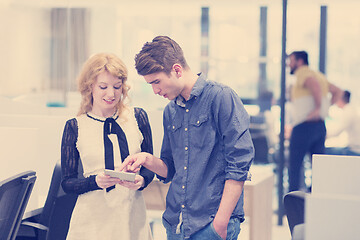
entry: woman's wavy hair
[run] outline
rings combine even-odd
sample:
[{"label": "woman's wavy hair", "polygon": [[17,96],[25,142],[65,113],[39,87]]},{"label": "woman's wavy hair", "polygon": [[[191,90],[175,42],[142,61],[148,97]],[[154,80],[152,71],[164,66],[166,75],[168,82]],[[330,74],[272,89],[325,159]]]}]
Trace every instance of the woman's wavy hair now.
[{"label": "woman's wavy hair", "polygon": [[124,101],[128,96],[128,92],[130,88],[127,84],[128,71],[125,65],[116,55],[108,53],[99,53],[92,56],[85,62],[79,75],[77,79],[78,83],[78,89],[81,94],[82,98],[78,115],[84,114],[92,110],[93,104],[92,88],[96,81],[98,76],[102,73],[106,71],[115,77],[119,78],[122,82],[122,94],[121,98],[119,102],[116,106],[120,115],[126,106]]}]

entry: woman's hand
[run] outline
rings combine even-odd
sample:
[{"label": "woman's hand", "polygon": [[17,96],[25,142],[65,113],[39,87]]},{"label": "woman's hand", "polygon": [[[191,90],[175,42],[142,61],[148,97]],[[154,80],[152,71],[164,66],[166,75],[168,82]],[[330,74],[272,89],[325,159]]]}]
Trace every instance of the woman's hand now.
[{"label": "woman's hand", "polygon": [[128,188],[132,190],[137,190],[142,187],[144,186],[145,182],[144,178],[140,175],[137,174],[135,177],[135,181],[134,182],[126,181],[120,181],[120,185]]},{"label": "woman's hand", "polygon": [[98,186],[103,189],[113,186],[123,181],[119,180],[121,179],[111,177],[108,175],[103,174],[105,173],[101,173],[96,176],[95,180]]}]

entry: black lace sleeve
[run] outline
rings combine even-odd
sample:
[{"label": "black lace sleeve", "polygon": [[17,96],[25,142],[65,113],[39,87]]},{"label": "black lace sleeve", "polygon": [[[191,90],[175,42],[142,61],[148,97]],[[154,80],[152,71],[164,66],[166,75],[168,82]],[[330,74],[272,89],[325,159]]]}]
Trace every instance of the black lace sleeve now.
[{"label": "black lace sleeve", "polygon": [[95,175],[90,176],[86,178],[78,178],[78,171],[80,162],[80,158],[78,150],[76,147],[76,143],[78,135],[78,130],[77,121],[74,117],[66,122],[63,134],[61,146],[61,154],[62,180],[62,186],[64,191],[68,193],[73,193],[80,194],[85,193],[89,191],[100,189],[97,185],[95,179]]},{"label": "black lace sleeve", "polygon": [[[153,154],[153,145],[151,129],[148,118],[147,114],[143,109],[139,108],[135,108],[135,116],[137,120],[139,128],[143,136],[143,141],[141,145],[141,151],[143,152],[147,152],[151,154]],[[143,187],[138,190],[142,190],[153,180],[154,176],[154,173],[144,167],[142,167],[140,171],[140,175],[144,177],[145,183],[144,187]]]}]

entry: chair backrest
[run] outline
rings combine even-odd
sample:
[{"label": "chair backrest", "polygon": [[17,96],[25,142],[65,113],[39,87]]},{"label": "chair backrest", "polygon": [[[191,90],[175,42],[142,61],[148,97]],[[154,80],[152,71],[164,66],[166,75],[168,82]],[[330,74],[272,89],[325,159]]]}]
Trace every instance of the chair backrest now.
[{"label": "chair backrest", "polygon": [[260,114],[255,116],[250,116],[250,129],[249,129],[252,139],[255,151],[255,153],[253,163],[256,164],[265,164],[269,163],[269,157],[268,159],[269,149],[269,145],[268,141],[266,120],[264,116],[265,115]]},{"label": "chair backrest", "polygon": [[284,197],[284,206],[288,221],[289,227],[291,234],[293,233],[294,226],[298,225],[299,224],[304,223],[305,202],[306,195],[308,195],[309,194],[304,192],[298,191],[288,192]]},{"label": "chair backrest", "polygon": [[0,240],[11,240],[15,239],[16,235],[26,207],[34,185],[36,178],[36,173],[33,171],[27,171],[4,180],[0,182]]},{"label": "chair backrest", "polygon": [[[39,235],[39,239],[64,240],[66,239],[72,212],[76,202],[77,198],[77,194],[66,194],[63,190],[61,186],[62,177],[61,168],[61,161],[59,160],[56,164],[54,168],[52,177],[48,193],[40,219],[40,223],[48,227],[48,231],[46,232],[41,231]],[[79,174],[81,174],[83,169],[79,165]]]},{"label": "chair backrest", "polygon": [[48,223],[52,214],[53,208],[55,204],[58,193],[61,183],[61,166],[58,162],[56,164],[53,171],[52,177],[49,188],[46,200],[43,209],[40,220],[40,223],[46,225],[44,226],[48,226]]}]

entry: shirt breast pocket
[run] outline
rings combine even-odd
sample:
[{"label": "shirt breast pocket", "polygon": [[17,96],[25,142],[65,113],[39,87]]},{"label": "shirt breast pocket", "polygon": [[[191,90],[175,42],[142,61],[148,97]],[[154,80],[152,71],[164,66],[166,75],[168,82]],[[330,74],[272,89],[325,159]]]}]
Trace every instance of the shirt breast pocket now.
[{"label": "shirt breast pocket", "polygon": [[196,127],[200,127],[201,125],[205,125],[209,118],[207,115],[201,115],[196,117],[195,117],[191,119],[190,123],[194,126]]},{"label": "shirt breast pocket", "polygon": [[176,118],[173,122],[168,125],[168,130],[171,134],[175,133],[181,128],[182,124],[180,121],[177,121]]},{"label": "shirt breast pocket", "polygon": [[196,116],[190,119],[190,127],[191,125],[190,134],[190,141],[192,146],[200,147],[201,149],[206,143],[206,145],[210,144],[214,142],[215,136],[215,132],[210,119],[208,115],[204,114]]},{"label": "shirt breast pocket", "polygon": [[182,121],[179,120],[181,119],[175,118],[167,127],[169,137],[170,141],[172,141],[175,147],[176,146],[181,146],[182,143],[183,145],[183,141],[179,141],[179,139],[183,139],[181,138],[185,136],[182,136],[181,133]]}]

